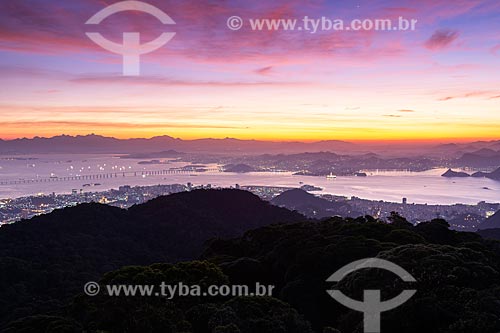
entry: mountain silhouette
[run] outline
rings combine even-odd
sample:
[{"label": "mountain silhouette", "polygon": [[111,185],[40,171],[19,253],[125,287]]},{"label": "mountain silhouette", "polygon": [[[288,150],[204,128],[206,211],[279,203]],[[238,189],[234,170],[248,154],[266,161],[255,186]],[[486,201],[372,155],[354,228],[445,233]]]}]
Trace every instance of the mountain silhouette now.
[{"label": "mountain silhouette", "polygon": [[442,173],[442,177],[452,178],[455,177],[470,177],[470,175],[464,172],[458,172],[451,170],[453,169],[448,169],[443,175]]},{"label": "mountain silhouette", "polygon": [[53,302],[65,300],[69,296],[79,292],[84,284],[111,270],[130,265],[146,265],[158,262],[173,262],[197,258],[201,254],[204,242],[212,238],[241,236],[246,230],[276,223],[296,222],[306,220],[302,215],[272,205],[249,192],[228,189],[224,190],[199,190],[174,194],[158,198],[126,210],[96,203],[84,204],[55,211],[49,214],[22,221],[0,228],[0,265],[5,273],[0,275],[0,325],[19,316],[46,310],[54,307]]},{"label": "mountain silhouette", "polygon": [[69,154],[80,153],[151,153],[172,150],[183,152],[222,152],[226,153],[275,152],[292,152],[307,151],[340,150],[346,151],[356,146],[351,143],[337,140],[314,142],[310,143],[298,142],[280,142],[249,140],[242,140],[230,138],[218,139],[209,138],[205,139],[185,140],[171,137],[167,135],[148,138],[119,139],[111,137],[105,137],[100,135],[90,134],[91,135],[77,136],[61,135],[48,138],[40,137],[16,139],[12,140],[0,140],[0,154],[35,153],[65,153]]},{"label": "mountain silhouette", "polygon": [[480,230],[491,229],[500,228],[500,210],[493,215],[484,221],[480,226]]},{"label": "mountain silhouette", "polygon": [[[201,190],[162,197],[126,210],[95,204],[82,205],[0,228],[0,331],[5,333],[24,332],[117,332],[173,332],[212,333],[216,332],[269,333],[358,332],[362,324],[362,316],[333,301],[325,291],[332,287],[325,280],[343,266],[357,260],[376,257],[397,263],[415,277],[418,294],[400,307],[384,314],[383,332],[432,333],[466,332],[471,333],[494,333],[500,330],[500,311],[498,307],[498,285],[500,268],[498,243],[483,239],[478,234],[453,231],[445,220],[437,219],[413,225],[397,214],[392,214],[389,224],[369,216],[354,218],[337,217],[316,221],[305,221],[301,215],[273,206],[246,192],[234,190]],[[108,296],[105,285],[155,286],[162,282],[172,286],[181,282],[185,285],[273,285],[272,297],[225,296],[221,297],[146,297]],[[361,269],[348,275],[335,286],[361,300],[363,290],[376,289],[389,296],[406,287],[397,276]],[[192,261],[171,263],[164,262],[176,255],[190,256],[204,236],[239,234],[234,238],[212,238],[206,242],[202,254]],[[82,288],[88,281],[98,281],[104,291],[96,296],[84,296]],[[304,198],[311,204],[319,201],[295,190],[281,197]],[[242,233],[238,231],[254,225],[261,226]],[[297,218],[298,223],[269,224],[281,221],[291,222]]]},{"label": "mountain silhouette", "polygon": [[310,218],[321,218],[335,216],[335,215],[346,216],[361,215],[351,211],[351,206],[343,202],[332,202],[309,193],[301,189],[293,189],[284,192],[270,201],[275,205],[296,211]]},{"label": "mountain silhouette", "polygon": [[492,149],[483,148],[483,149],[478,150],[470,153],[466,153],[462,155],[462,157],[457,160],[458,165],[481,168],[494,167],[500,165],[500,151],[496,151]]}]

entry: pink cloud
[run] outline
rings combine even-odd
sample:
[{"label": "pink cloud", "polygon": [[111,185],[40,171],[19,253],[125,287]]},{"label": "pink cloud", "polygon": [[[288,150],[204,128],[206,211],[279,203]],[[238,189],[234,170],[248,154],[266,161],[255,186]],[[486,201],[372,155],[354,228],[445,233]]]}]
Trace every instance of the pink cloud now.
[{"label": "pink cloud", "polygon": [[444,49],[456,40],[459,36],[459,32],[453,30],[443,29],[441,30],[437,30],[425,43],[425,47],[431,50],[437,50]]},{"label": "pink cloud", "polygon": [[499,92],[495,91],[487,90],[489,91],[474,91],[461,94],[447,96],[442,98],[438,99],[438,101],[447,101],[453,99],[462,98],[466,98],[483,97],[491,99],[498,98],[500,95],[498,96],[494,96],[490,97],[490,96]]},{"label": "pink cloud", "polygon": [[265,67],[260,68],[256,70],[255,69],[255,73],[259,74],[260,75],[268,75],[272,72],[273,68],[272,66],[267,66]]},{"label": "pink cloud", "polygon": [[[168,26],[169,31],[174,31],[178,34],[168,45],[150,56],[158,58],[167,56],[172,57],[187,58],[200,62],[220,62],[265,61],[273,59],[278,63],[284,58],[306,59],[312,56],[329,57],[342,54],[354,56],[363,54],[373,44],[374,32],[337,33],[327,32],[313,35],[306,32],[268,31],[251,31],[247,20],[245,27],[239,31],[231,31],[226,26],[226,19],[232,15],[239,15],[245,20],[252,18],[295,18],[300,19],[307,12],[322,11],[322,1],[311,1],[306,3],[297,0],[260,3],[242,6],[232,2],[153,0],[147,1],[166,12],[176,21],[176,26]],[[93,43],[85,36],[85,32],[97,30],[109,39],[119,42],[123,31],[140,31],[145,40],[156,38],[159,32],[166,28],[146,14],[135,12],[125,13],[108,18],[99,26],[87,26],[83,23],[96,12],[114,1],[93,0],[85,2],[78,0],[67,2],[60,0],[40,3],[28,0],[20,2],[0,2],[0,50],[7,50],[16,52],[58,55],[65,53],[92,53],[96,55],[110,57],[109,53]],[[384,56],[384,52],[374,51],[371,56]]]},{"label": "pink cloud", "polygon": [[284,82],[274,81],[208,81],[182,80],[163,77],[144,76],[136,77],[126,77],[119,75],[117,76],[83,76],[71,79],[68,81],[75,83],[90,84],[88,83],[97,84],[117,84],[121,85],[125,84],[136,85],[159,86],[220,86],[224,87],[253,86],[264,86],[285,85],[294,86],[308,84],[305,82],[296,82],[288,81]]},{"label": "pink cloud", "polygon": [[[230,64],[247,63],[263,70],[270,63],[276,66],[283,64],[303,64],[315,62],[319,59],[349,66],[364,66],[377,60],[394,59],[410,54],[417,55],[414,51],[414,43],[420,43],[419,31],[403,34],[371,31],[349,32],[326,32],[311,34],[306,32],[266,31],[252,31],[247,24],[239,31],[231,31],[225,26],[228,16],[239,15],[245,20],[252,18],[301,18],[306,14],[312,17],[320,17],[331,11],[331,18],[355,15],[359,18],[395,18],[402,16],[426,21],[429,16],[445,18],[463,14],[474,10],[485,1],[473,0],[458,0],[453,5],[443,0],[423,0],[423,5],[407,0],[403,0],[394,7],[390,7],[384,2],[363,6],[359,10],[342,5],[316,0],[306,2],[297,0],[253,3],[216,1],[174,0],[147,0],[152,4],[166,12],[176,21],[176,25],[167,27],[169,31],[174,31],[178,34],[166,46],[147,56],[147,61],[161,65],[167,58],[170,64],[180,61],[191,61],[203,64]],[[153,40],[164,27],[146,14],[135,12],[125,13],[108,18],[98,27],[85,26],[84,22],[99,10],[118,0],[75,0],[71,1],[55,0],[43,2],[27,0],[15,2],[0,2],[0,49],[23,53],[34,53],[56,55],[75,53],[90,62],[109,62],[120,64],[121,56],[112,54],[96,45],[85,36],[85,32],[96,29],[109,39],[119,42],[123,31],[140,31],[145,40]],[[438,31],[424,45],[431,50],[443,49],[455,41],[459,33]],[[271,74],[271,70],[257,71],[261,75]]]},{"label": "pink cloud", "polygon": [[495,55],[500,55],[500,44],[497,45],[491,49],[491,52]]}]

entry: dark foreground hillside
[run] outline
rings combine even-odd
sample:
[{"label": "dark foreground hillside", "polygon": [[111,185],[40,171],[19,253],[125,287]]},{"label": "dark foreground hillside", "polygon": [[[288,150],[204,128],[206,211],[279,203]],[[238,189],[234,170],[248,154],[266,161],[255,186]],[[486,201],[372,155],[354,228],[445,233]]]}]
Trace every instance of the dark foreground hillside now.
[{"label": "dark foreground hillside", "polygon": [[103,273],[128,265],[146,265],[158,262],[172,262],[195,259],[201,254],[204,242],[215,237],[237,237],[247,230],[275,223],[295,222],[305,220],[302,215],[268,204],[249,192],[234,190],[200,190],[161,197],[126,210],[99,204],[87,204],[55,211],[49,214],[0,228],[0,326],[8,321],[29,315],[59,308],[74,294],[81,291],[83,283],[97,278]]},{"label": "dark foreground hillside", "polygon": [[333,327],[344,333],[362,332],[362,313],[347,310],[324,292],[333,286],[325,281],[334,271],[349,263],[366,257],[377,257],[389,260],[408,270],[416,278],[417,283],[406,285],[392,274],[377,270],[363,270],[350,274],[338,284],[338,288],[355,299],[362,300],[362,289],[381,289],[383,299],[390,299],[405,289],[417,289],[417,294],[400,308],[382,314],[382,332],[395,333],[403,332],[410,333],[432,332],[441,333],[498,333],[500,328],[500,243],[483,239],[476,234],[451,231],[445,220],[435,220],[412,227],[395,215],[394,224],[385,224],[363,219],[347,220],[336,218],[323,222],[264,227],[247,233],[243,238],[213,241],[205,252],[204,259],[217,264],[232,282],[271,281],[278,287],[276,297],[289,304],[305,317],[319,333],[327,327]]},{"label": "dark foreground hillside", "polygon": [[499,240],[500,242],[500,228],[495,228],[493,229],[486,229],[477,231],[477,233],[486,239],[492,239]]},{"label": "dark foreground hillside", "polygon": [[[352,311],[336,303],[325,291],[337,287],[350,297],[362,300],[363,289],[381,289],[383,299],[393,298],[404,289],[418,289],[417,295],[397,309],[382,314],[382,333],[498,333],[500,328],[500,242],[485,240],[476,234],[452,231],[444,220],[435,220],[413,227],[398,215],[393,215],[390,224],[380,222],[370,217],[354,219],[335,218],[320,222],[307,222],[267,226],[246,232],[243,237],[230,239],[215,239],[209,242],[200,260],[174,264],[159,263],[148,266],[128,266],[103,275],[99,284],[158,284],[162,281],[168,284],[184,283],[189,285],[234,284],[251,284],[257,281],[264,284],[275,284],[276,290],[272,297],[181,297],[170,299],[159,297],[113,297],[102,295],[90,297],[76,291],[73,299],[57,311],[50,311],[42,315],[27,316],[5,326],[2,332],[117,332],[267,333],[284,332],[303,333],[358,333],[363,331],[361,313]],[[366,257],[378,257],[392,261],[410,272],[418,281],[409,285],[401,282],[399,278],[385,271],[365,269],[350,274],[335,286],[325,282],[331,274],[346,264]],[[64,276],[70,273],[59,270],[58,274]]]}]

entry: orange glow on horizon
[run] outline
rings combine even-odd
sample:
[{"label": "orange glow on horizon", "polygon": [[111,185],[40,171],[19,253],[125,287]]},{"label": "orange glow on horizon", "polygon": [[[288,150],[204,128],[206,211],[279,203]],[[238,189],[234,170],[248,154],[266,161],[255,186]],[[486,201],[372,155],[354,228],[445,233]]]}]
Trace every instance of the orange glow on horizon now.
[{"label": "orange glow on horizon", "polygon": [[419,144],[464,143],[479,141],[493,141],[500,140],[500,137],[495,135],[445,136],[434,137],[428,136],[419,136],[418,133],[411,133],[404,136],[398,136],[396,132],[391,135],[373,135],[371,138],[362,133],[354,131],[348,135],[337,136],[333,135],[329,136],[320,136],[309,133],[286,133],[278,136],[274,133],[265,132],[257,133],[232,134],[209,131],[199,131],[181,132],[173,130],[171,131],[117,131],[117,128],[111,128],[106,130],[96,131],[90,129],[87,131],[80,129],[55,131],[35,129],[35,133],[30,133],[24,129],[22,133],[13,131],[4,133],[0,139],[5,141],[23,138],[32,139],[36,137],[41,137],[48,138],[61,135],[76,136],[84,136],[93,134],[105,137],[111,137],[119,139],[133,139],[142,138],[149,139],[154,137],[169,136],[178,139],[186,140],[209,139],[224,139],[253,140],[275,142],[300,142],[309,143],[321,141],[343,141],[362,144],[400,144],[404,145]]}]

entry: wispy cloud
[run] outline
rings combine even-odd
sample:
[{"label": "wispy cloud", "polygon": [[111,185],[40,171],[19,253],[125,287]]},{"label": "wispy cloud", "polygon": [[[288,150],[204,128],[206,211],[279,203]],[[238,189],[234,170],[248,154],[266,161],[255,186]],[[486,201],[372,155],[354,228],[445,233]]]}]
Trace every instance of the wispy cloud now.
[{"label": "wispy cloud", "polygon": [[245,129],[245,126],[230,126],[206,124],[191,124],[169,123],[134,123],[122,122],[76,121],[49,121],[23,121],[3,122],[1,126],[10,127],[25,127],[32,128],[38,126],[54,127],[68,126],[74,128],[127,128],[150,129],[188,128],[189,129],[197,128],[202,129]]},{"label": "wispy cloud", "polygon": [[425,47],[431,50],[438,50],[443,49],[447,47],[456,40],[459,36],[459,32],[455,30],[442,29],[436,31],[425,43]]},{"label": "wispy cloud", "polygon": [[496,55],[500,55],[500,44],[499,44],[495,46],[491,49],[492,54]]},{"label": "wispy cloud", "polygon": [[82,76],[70,79],[69,81],[74,83],[95,84],[143,85],[160,86],[210,86],[214,87],[219,86],[226,87],[249,86],[264,86],[285,85],[283,86],[301,85],[308,84],[305,82],[281,81],[214,81],[203,81],[167,78],[169,77],[149,76],[129,77],[125,77],[121,75],[114,75],[108,76],[104,75],[86,76]]},{"label": "wispy cloud", "polygon": [[446,96],[438,99],[438,101],[446,101],[454,99],[463,98],[471,98],[480,97],[487,98],[491,99],[500,97],[500,95],[498,96],[490,96],[498,93],[498,91],[493,91],[489,90],[491,91],[474,91],[466,93],[454,95]]},{"label": "wispy cloud", "polygon": [[260,75],[268,75],[272,73],[273,69],[273,67],[271,66],[268,66],[260,68],[256,70],[255,69],[255,73],[259,74]]}]

